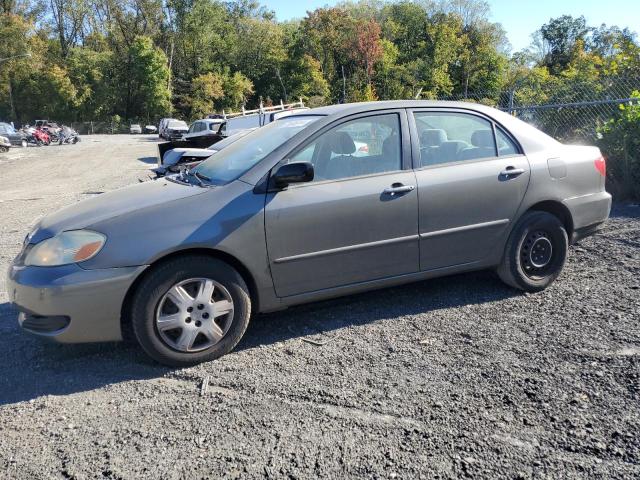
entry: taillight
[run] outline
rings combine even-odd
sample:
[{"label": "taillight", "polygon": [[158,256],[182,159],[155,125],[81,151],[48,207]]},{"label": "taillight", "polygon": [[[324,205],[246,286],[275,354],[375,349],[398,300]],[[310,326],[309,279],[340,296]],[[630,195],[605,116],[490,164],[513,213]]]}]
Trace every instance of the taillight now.
[{"label": "taillight", "polygon": [[596,169],[597,169],[602,176],[606,176],[606,162],[605,158],[602,156],[593,161]]}]

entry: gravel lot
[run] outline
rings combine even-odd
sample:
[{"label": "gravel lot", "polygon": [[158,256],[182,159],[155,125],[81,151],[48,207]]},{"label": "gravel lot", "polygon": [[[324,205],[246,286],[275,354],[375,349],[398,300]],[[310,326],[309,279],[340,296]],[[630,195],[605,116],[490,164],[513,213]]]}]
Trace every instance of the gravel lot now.
[{"label": "gravel lot", "polygon": [[[172,370],[153,364],[133,346],[118,344],[63,346],[42,343],[18,331],[16,313],[9,307],[3,272],[0,282],[0,478],[385,478],[640,478],[640,207],[617,205],[605,230],[572,249],[564,272],[552,289],[530,296],[507,288],[490,272],[456,276],[296,308],[255,318],[238,350],[222,359],[190,369]],[[0,271],[5,272],[31,225],[42,215],[92,195],[144,179],[155,154],[155,136],[91,136],[78,145],[20,149],[0,156]],[[208,389],[201,395],[201,384],[208,378]]]}]

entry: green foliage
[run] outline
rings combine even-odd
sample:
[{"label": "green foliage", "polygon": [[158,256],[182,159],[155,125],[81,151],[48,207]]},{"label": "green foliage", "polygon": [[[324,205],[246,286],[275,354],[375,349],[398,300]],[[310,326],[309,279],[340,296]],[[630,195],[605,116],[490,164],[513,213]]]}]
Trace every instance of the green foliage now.
[{"label": "green foliage", "polygon": [[223,79],[221,75],[214,73],[202,74],[195,78],[192,83],[191,114],[191,118],[201,118],[214,111],[216,102],[224,96],[223,83]]},{"label": "green foliage", "polygon": [[600,146],[608,160],[607,171],[610,188],[618,198],[640,198],[640,91],[634,91],[632,97],[637,100],[633,103],[620,106],[620,110],[617,115],[602,126],[598,131],[601,135]]},{"label": "green foliage", "polygon": [[129,47],[128,52],[127,79],[128,85],[126,111],[126,118],[142,118],[146,115],[152,118],[156,118],[169,113],[171,108],[169,85],[169,69],[167,65],[167,58],[163,51],[153,45],[152,39],[138,35]]},{"label": "green foliage", "polygon": [[583,16],[576,18],[569,15],[564,15],[558,18],[552,19],[546,24],[541,27],[540,31],[544,44],[545,51],[544,65],[548,67],[552,73],[556,74],[565,69],[571,60],[574,49],[578,42],[584,42],[590,29],[587,27],[585,18]]}]

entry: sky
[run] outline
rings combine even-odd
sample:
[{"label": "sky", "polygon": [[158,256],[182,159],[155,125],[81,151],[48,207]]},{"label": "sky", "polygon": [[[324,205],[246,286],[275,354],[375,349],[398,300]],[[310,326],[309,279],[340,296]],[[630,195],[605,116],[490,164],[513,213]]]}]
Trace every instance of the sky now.
[{"label": "sky", "polygon": [[[532,33],[538,29],[550,19],[566,14],[574,16],[584,15],[589,26],[598,26],[603,23],[610,25],[616,25],[622,28],[628,27],[633,31],[640,33],[640,0],[487,0],[491,7],[491,21],[501,23],[505,29],[513,51],[517,51],[527,47],[530,43]],[[279,20],[286,20],[305,17],[306,11],[338,3],[334,0],[300,0],[293,2],[289,0],[262,0],[262,4],[275,11]]]}]

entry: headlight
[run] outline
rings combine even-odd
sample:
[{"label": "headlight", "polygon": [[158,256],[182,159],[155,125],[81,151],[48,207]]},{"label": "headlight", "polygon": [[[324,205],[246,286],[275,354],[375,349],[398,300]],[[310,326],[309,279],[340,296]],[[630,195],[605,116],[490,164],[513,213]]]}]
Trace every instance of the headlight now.
[{"label": "headlight", "polygon": [[49,239],[43,241],[33,246],[28,253],[24,261],[25,265],[40,266],[57,266],[81,262],[89,259],[96,255],[102,248],[106,240],[105,236],[97,232],[82,230],[64,232]]}]

